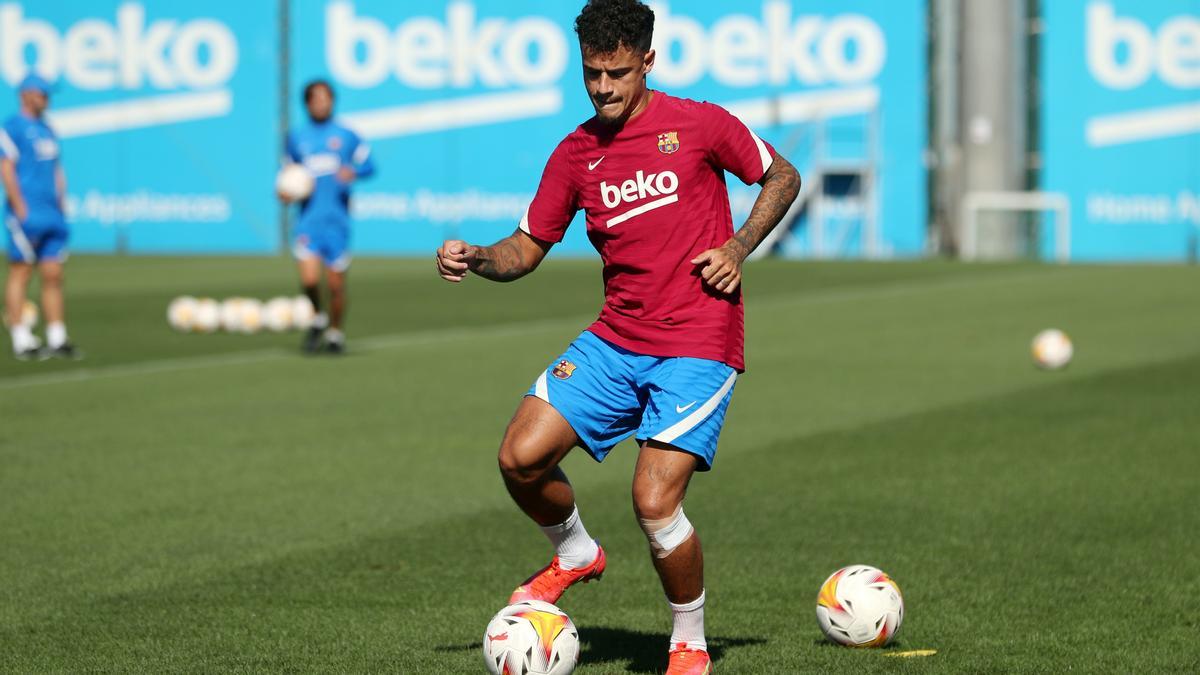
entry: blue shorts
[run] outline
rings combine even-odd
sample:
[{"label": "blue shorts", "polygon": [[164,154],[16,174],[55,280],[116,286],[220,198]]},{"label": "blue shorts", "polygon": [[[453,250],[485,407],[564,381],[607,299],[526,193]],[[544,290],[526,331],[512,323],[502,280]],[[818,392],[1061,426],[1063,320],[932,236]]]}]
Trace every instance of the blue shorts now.
[{"label": "blue shorts", "polygon": [[5,219],[7,238],[7,248],[8,260],[13,263],[64,262],[68,256],[67,246],[69,238],[69,232],[65,223],[60,219],[49,219],[44,222],[31,219],[22,224],[11,214],[6,214]]},{"label": "blue shorts", "polygon": [[638,442],[652,440],[671,445],[696,456],[700,460],[699,471],[711,469],[724,419],[738,374],[734,369],[718,361],[685,357],[656,357],[633,353],[585,331],[539,377],[526,395],[535,396],[551,404],[571,425],[592,457],[600,462],[616,444],[635,433]]},{"label": "blue shorts", "polygon": [[338,272],[344,272],[349,268],[351,261],[349,246],[349,230],[344,228],[322,227],[298,228],[293,241],[293,253],[297,260],[319,258],[329,268]]}]

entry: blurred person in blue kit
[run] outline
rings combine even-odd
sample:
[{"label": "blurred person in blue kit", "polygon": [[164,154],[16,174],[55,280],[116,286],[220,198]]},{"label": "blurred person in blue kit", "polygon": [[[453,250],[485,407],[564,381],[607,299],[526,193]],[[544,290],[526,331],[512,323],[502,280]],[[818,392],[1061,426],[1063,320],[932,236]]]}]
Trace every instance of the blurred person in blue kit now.
[{"label": "blurred person in blue kit", "polygon": [[[331,83],[315,79],[304,88],[303,99],[311,124],[288,133],[286,150],[288,160],[304,165],[315,177],[315,185],[312,194],[300,202],[300,216],[293,235],[293,252],[297,260],[302,288],[315,310],[314,323],[303,338],[302,349],[308,353],[324,352],[338,355],[345,352],[344,318],[347,305],[346,278],[350,263],[350,196],[352,183],[375,173],[370,147],[351,130],[333,119],[335,96]],[[320,281],[323,266],[330,297],[327,313],[321,296]]]},{"label": "blurred person in blue kit", "polygon": [[[5,288],[6,323],[10,327],[13,353],[19,360],[40,360],[51,357],[77,359],[82,353],[69,341],[65,321],[63,280],[69,234],[65,216],[66,179],[60,160],[60,145],[57,137],[44,120],[51,92],[51,85],[39,75],[29,74],[18,86],[19,112],[6,120],[0,132],[0,167],[6,199],[5,227],[7,234],[8,273]],[[44,347],[29,325],[21,320],[29,282],[36,268],[41,278],[41,297],[46,326],[46,343]]]}]

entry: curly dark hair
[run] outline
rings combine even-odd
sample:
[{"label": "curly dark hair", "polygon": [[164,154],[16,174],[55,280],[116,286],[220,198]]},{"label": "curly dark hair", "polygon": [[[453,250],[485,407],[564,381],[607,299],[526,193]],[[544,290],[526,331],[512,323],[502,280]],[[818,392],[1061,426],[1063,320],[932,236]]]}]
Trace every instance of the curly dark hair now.
[{"label": "curly dark hair", "polygon": [[318,79],[310,81],[306,84],[303,90],[303,100],[305,104],[309,103],[314,95],[314,91],[319,88],[323,88],[327,90],[331,98],[336,98],[333,86],[328,80],[322,79]]},{"label": "curly dark hair", "polygon": [[607,54],[617,51],[622,45],[633,51],[644,53],[651,48],[655,17],[652,9],[638,0],[588,0],[575,22],[575,29],[583,51],[601,54]]}]

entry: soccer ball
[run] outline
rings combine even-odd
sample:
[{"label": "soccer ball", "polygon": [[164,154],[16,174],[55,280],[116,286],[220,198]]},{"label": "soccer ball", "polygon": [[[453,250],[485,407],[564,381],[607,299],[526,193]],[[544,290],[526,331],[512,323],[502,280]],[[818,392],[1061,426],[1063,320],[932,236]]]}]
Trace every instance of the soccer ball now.
[{"label": "soccer ball", "polygon": [[293,308],[293,300],[285,297],[277,297],[267,302],[263,308],[263,323],[265,327],[273,332],[284,332],[292,328]]},{"label": "soccer ball", "polygon": [[307,199],[312,193],[315,186],[315,179],[312,173],[301,164],[291,163],[284,165],[278,173],[276,180],[276,191],[292,202]]},{"label": "soccer ball", "polygon": [[1073,346],[1071,341],[1065,333],[1057,329],[1049,329],[1041,332],[1036,335],[1031,345],[1031,351],[1035,364],[1042,369],[1055,370],[1062,368],[1069,364],[1073,356]]},{"label": "soccer ball", "polygon": [[[37,305],[31,300],[25,299],[22,304],[19,322],[19,324],[32,330],[38,322],[39,318],[39,311]],[[10,328],[7,317],[7,311],[4,314],[4,327]]]},{"label": "soccer ball", "polygon": [[295,329],[302,330],[306,330],[311,327],[315,316],[315,311],[311,302],[306,296],[301,295],[295,297],[292,302],[292,324]]},{"label": "soccer ball", "polygon": [[240,332],[248,334],[254,334],[261,330],[263,326],[263,303],[256,299],[242,299],[239,307],[240,317]]},{"label": "soccer ball", "polygon": [[219,322],[222,329],[229,332],[238,332],[242,330],[242,306],[245,300],[239,297],[233,297],[220,302],[219,309]]},{"label": "soccer ball", "polygon": [[206,333],[214,333],[220,326],[220,303],[213,299],[209,298],[203,298],[196,301],[195,311],[192,323],[192,329],[197,332]]},{"label": "soccer ball", "polygon": [[863,565],[852,565],[834,572],[822,585],[817,600],[816,614],[819,626],[828,639],[842,645],[854,647],[882,647],[893,641],[902,623],[904,611],[903,599],[899,588],[889,576],[877,568]]},{"label": "soccer ball", "polygon": [[182,296],[176,298],[169,303],[167,311],[168,324],[176,331],[187,332],[193,330],[197,312],[198,302],[193,296]]},{"label": "soccer ball", "polygon": [[488,672],[494,675],[567,675],[573,672],[578,660],[580,644],[577,630],[568,616],[552,604],[534,600],[517,603],[504,608],[490,622],[484,635],[483,650]]},{"label": "soccer ball", "polygon": [[21,324],[31,329],[37,325],[39,318],[39,313],[38,306],[30,300],[26,299],[23,304],[20,319]]}]

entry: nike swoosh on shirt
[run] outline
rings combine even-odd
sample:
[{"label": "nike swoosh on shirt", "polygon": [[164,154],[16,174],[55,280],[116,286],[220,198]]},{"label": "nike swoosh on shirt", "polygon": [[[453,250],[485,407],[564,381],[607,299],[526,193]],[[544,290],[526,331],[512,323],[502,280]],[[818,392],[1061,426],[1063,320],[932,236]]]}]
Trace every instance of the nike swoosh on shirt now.
[{"label": "nike swoosh on shirt", "polygon": [[677,414],[681,414],[696,405],[696,401],[694,401],[689,404],[685,406],[676,405],[676,410]]},{"label": "nike swoosh on shirt", "polygon": [[588,163],[588,170],[591,171],[595,169],[602,162],[603,162],[606,156],[602,156],[601,158],[597,160],[593,163]]}]

